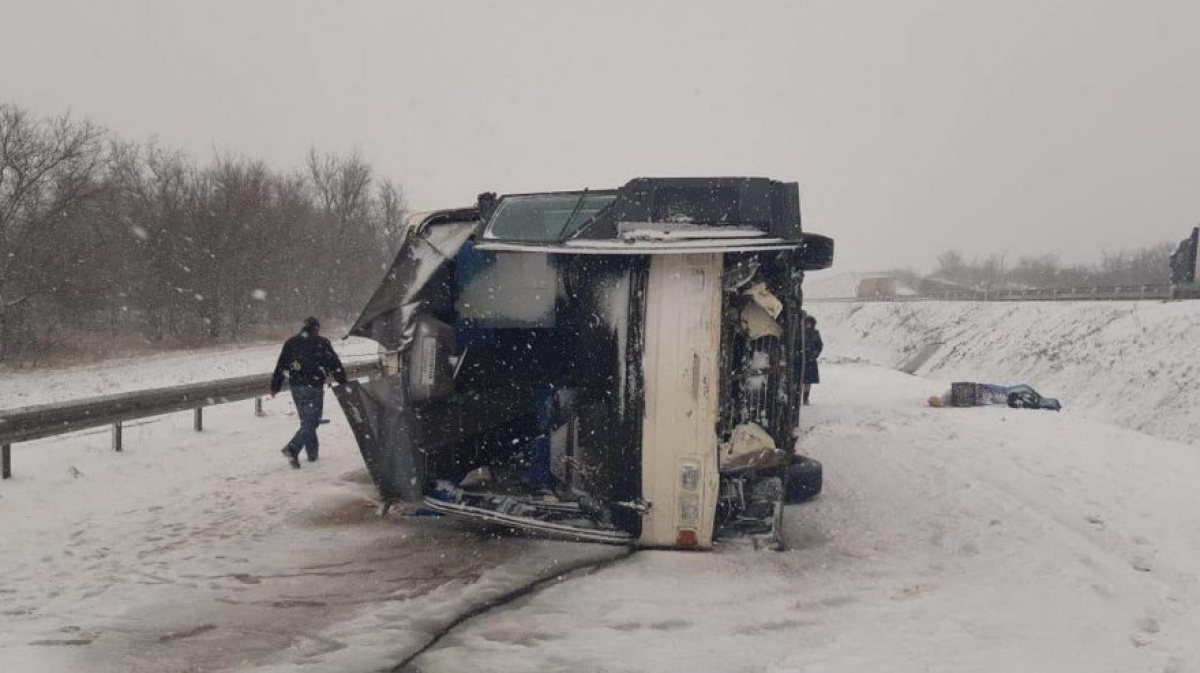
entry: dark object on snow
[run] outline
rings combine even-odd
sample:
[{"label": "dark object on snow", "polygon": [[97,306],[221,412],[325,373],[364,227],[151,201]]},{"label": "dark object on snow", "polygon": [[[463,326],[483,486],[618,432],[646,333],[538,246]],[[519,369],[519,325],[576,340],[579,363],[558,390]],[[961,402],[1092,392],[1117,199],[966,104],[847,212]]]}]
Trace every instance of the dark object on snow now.
[{"label": "dark object on snow", "polygon": [[815,497],[821,493],[823,485],[823,471],[822,464],[816,460],[805,456],[797,455],[786,471],[785,496],[785,504],[794,504],[807,501]]},{"label": "dark object on snow", "polygon": [[948,397],[949,405],[956,407],[965,407],[1003,404],[1013,408],[1055,410],[1061,410],[1061,405],[1057,399],[1043,397],[1028,385],[1005,386],[994,384],[967,382],[954,382]]}]

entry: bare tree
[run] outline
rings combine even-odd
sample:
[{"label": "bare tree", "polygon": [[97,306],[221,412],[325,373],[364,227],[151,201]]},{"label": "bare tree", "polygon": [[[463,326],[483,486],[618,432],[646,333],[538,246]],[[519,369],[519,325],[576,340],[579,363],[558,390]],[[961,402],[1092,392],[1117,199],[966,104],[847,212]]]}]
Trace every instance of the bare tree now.
[{"label": "bare tree", "polygon": [[946,252],[938,257],[938,265],[932,276],[980,289],[1015,286],[1029,288],[1051,288],[1112,285],[1137,285],[1164,284],[1169,281],[1169,260],[1173,247],[1169,242],[1140,249],[1105,254],[1099,263],[1067,265],[1054,255],[1019,258],[1015,264],[1007,266],[1005,254],[1001,253],[967,262],[955,251]]},{"label": "bare tree", "polygon": [[408,210],[403,195],[398,186],[388,179],[384,178],[379,180],[378,189],[379,217],[385,244],[390,254],[394,253],[398,248],[408,214]]},{"label": "bare tree", "polygon": [[150,144],[124,143],[89,122],[75,122],[67,116],[43,120],[13,105],[0,105],[0,360],[15,356],[17,347],[50,345],[50,333],[63,340],[134,334],[149,340],[187,343],[239,338],[253,325],[291,325],[308,313],[350,318],[378,280],[381,266],[390,258],[406,212],[401,191],[393,182],[375,177],[374,170],[356,152],[342,155],[310,153],[304,170],[281,174],[255,159],[219,155],[203,166],[181,153]]},{"label": "bare tree", "polygon": [[86,211],[106,188],[102,178],[108,155],[103,131],[87,122],[74,122],[68,115],[48,120],[36,119],[17,106],[0,105],[0,356],[27,337],[36,299],[46,298],[72,279],[71,272],[88,253],[87,231],[80,231]]},{"label": "bare tree", "polygon": [[966,263],[959,251],[951,250],[938,255],[937,267],[931,276],[955,283],[967,283],[969,274]]},{"label": "bare tree", "polygon": [[[378,280],[378,268],[388,257],[388,248],[380,244],[385,240],[385,227],[378,214],[378,200],[372,193],[373,171],[355,151],[346,155],[320,154],[311,149],[308,158],[308,167],[311,181],[322,209],[323,221],[316,239],[321,261],[310,268],[315,280],[324,291],[326,303],[340,314],[345,312],[344,302],[356,304],[366,298],[367,287]],[[399,190],[394,190],[389,196],[399,201]],[[393,203],[393,207],[400,208],[400,203]]]},{"label": "bare tree", "polygon": [[346,155],[318,154],[314,148],[308,154],[308,167],[311,179],[326,213],[331,216],[340,229],[363,222],[369,217],[370,189],[373,178],[373,171],[355,151]]}]

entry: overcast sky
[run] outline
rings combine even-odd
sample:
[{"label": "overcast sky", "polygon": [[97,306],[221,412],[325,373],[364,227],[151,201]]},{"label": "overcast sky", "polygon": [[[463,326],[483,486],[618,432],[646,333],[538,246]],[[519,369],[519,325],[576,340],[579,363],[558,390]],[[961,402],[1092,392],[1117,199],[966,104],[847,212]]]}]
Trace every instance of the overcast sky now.
[{"label": "overcast sky", "polygon": [[1096,259],[1104,252],[1181,239],[1200,218],[1200,1],[1096,0],[737,2],[571,2],[232,1],[0,0],[0,98],[48,115],[70,109],[133,139],[156,139],[205,159],[216,149],[264,158],[281,167],[299,166],[308,148],[358,151],[403,187],[412,206],[420,209],[471,204],[476,193],[615,186],[634,176],[761,175],[800,183],[806,228],[837,238],[840,269],[930,268],[937,253],[954,247],[970,256],[1005,250],[1012,256],[1053,252],[1075,262]]}]

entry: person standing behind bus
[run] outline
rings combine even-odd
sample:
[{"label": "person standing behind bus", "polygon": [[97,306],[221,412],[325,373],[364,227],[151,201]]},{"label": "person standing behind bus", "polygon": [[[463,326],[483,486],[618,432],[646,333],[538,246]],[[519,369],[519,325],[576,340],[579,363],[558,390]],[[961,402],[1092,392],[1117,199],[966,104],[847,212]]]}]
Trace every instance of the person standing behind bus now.
[{"label": "person standing behind bus", "polygon": [[823,343],[820,333],[816,327],[816,318],[806,313],[804,319],[804,360],[801,380],[803,385],[803,405],[810,405],[810,394],[812,385],[820,382],[819,371],[817,360],[823,350]]}]

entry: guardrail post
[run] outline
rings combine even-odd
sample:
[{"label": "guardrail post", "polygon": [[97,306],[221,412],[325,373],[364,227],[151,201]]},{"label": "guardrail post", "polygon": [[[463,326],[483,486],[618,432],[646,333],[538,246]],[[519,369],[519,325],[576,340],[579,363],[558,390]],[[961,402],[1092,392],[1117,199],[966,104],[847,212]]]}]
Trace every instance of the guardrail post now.
[{"label": "guardrail post", "polygon": [[203,426],[203,407],[198,407],[194,409],[194,430],[197,432],[202,432]]},{"label": "guardrail post", "polygon": [[112,424],[112,440],[113,450],[117,452],[122,452],[122,426],[120,422],[117,422]]},{"label": "guardrail post", "polygon": [[254,411],[256,417],[260,417],[264,415],[263,408],[263,402],[261,397],[256,397],[254,403]]},{"label": "guardrail post", "polygon": [[0,478],[5,479],[11,479],[11,444],[4,444],[0,449]]}]

